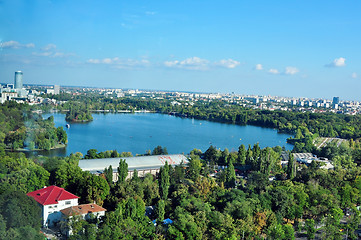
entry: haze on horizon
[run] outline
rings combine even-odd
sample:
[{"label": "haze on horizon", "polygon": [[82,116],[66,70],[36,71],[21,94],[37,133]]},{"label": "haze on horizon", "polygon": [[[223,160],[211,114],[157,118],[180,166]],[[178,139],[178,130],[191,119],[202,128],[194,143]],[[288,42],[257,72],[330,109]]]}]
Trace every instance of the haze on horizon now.
[{"label": "haze on horizon", "polygon": [[253,1],[188,1],[146,1],[142,0],[128,1],[92,1],[78,0],[50,1],[2,0],[0,4],[0,82],[12,83],[15,71],[20,70],[24,72],[24,84],[52,84],[78,86],[174,90],[198,92],[234,92],[238,94],[251,94],[295,97],[330,98],[338,95],[341,99],[361,101],[361,31],[361,2],[356,0],[344,1],[269,1],[265,0]]}]

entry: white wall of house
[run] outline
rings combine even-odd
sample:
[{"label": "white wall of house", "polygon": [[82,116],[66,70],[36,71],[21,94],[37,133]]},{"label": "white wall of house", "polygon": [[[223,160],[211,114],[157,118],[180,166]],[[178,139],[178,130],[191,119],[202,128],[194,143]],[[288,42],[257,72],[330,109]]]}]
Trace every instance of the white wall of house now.
[{"label": "white wall of house", "polygon": [[62,214],[60,211],[60,210],[73,206],[77,206],[78,204],[78,198],[74,199],[59,201],[58,204],[57,204],[46,205],[42,206],[43,224],[43,226],[53,227],[54,225],[54,223],[58,222],[61,220]]}]

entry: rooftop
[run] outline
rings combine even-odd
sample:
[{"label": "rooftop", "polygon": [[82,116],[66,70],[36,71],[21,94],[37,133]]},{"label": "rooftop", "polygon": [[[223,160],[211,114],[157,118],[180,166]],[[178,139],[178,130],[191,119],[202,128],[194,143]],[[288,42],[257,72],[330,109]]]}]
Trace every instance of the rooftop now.
[{"label": "rooftop", "polygon": [[100,212],[102,211],[106,211],[106,209],[96,204],[82,204],[84,205],[72,206],[61,210],[62,213],[67,216],[82,215],[90,213]]},{"label": "rooftop", "polygon": [[120,159],[124,159],[127,162],[129,171],[135,169],[140,170],[160,168],[160,167],[164,166],[165,162],[168,162],[169,165],[179,165],[182,161],[184,164],[189,163],[187,159],[184,155],[179,154],[175,155],[156,155],[136,157],[114,158],[92,159],[85,159],[79,161],[79,166],[83,171],[87,171],[94,172],[99,171],[103,172],[105,168],[107,168],[111,165],[115,173],[119,165]]},{"label": "rooftop", "polygon": [[36,201],[42,205],[47,205],[56,204],[60,203],[58,202],[60,201],[73,199],[80,198],[75,195],[69,192],[62,188],[53,185],[48,187],[44,188],[28,193],[27,196],[34,198]]}]

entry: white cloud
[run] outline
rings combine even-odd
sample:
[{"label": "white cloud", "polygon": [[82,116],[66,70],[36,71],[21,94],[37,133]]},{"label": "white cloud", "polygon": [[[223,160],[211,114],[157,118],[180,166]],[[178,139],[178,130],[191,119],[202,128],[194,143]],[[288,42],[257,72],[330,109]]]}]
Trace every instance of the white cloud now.
[{"label": "white cloud", "polygon": [[98,59],[89,59],[88,58],[87,63],[96,64],[98,64],[102,62]]},{"label": "white cloud", "polygon": [[237,61],[232,59],[223,59],[217,62],[214,63],[216,64],[214,65],[223,67],[228,68],[234,68],[238,66],[239,64],[240,66],[240,62]]},{"label": "white cloud", "polygon": [[296,67],[292,67],[288,66],[290,67],[286,67],[285,74],[288,75],[293,75],[299,72],[299,68],[298,70]]},{"label": "white cloud", "polygon": [[192,57],[181,61],[180,60],[166,61],[164,63],[165,66],[171,68],[175,68],[193,70],[208,70],[212,67],[220,67],[232,69],[236,67],[242,63],[232,59],[223,59],[218,61],[212,62],[208,60],[199,58],[200,57]]},{"label": "white cloud", "polygon": [[353,72],[351,76],[352,78],[356,79],[358,76],[356,72]]},{"label": "white cloud", "polygon": [[272,74],[279,74],[279,71],[276,69],[269,69],[269,71],[268,72]]},{"label": "white cloud", "polygon": [[138,67],[144,67],[149,65],[150,63],[148,60],[144,59],[139,60],[131,59],[121,59],[117,57],[113,57],[115,58],[94,59],[89,59],[88,58],[87,63],[94,64],[103,64],[110,65],[115,68],[124,69]]},{"label": "white cloud", "polygon": [[40,50],[46,51],[53,50],[51,49],[56,49],[56,45],[54,44],[49,44],[45,46]]},{"label": "white cloud", "polygon": [[0,43],[0,48],[6,49],[9,48],[7,49],[12,49],[29,48],[33,48],[36,46],[32,43],[24,44],[22,44],[16,41],[11,40],[13,41],[4,42]]},{"label": "white cloud", "polygon": [[342,57],[339,58],[337,58],[333,60],[334,61],[330,63],[325,65],[327,67],[342,67],[347,65],[345,63],[346,59]]},{"label": "white cloud", "polygon": [[262,64],[256,64],[255,69],[258,70],[263,70],[263,68]]},{"label": "white cloud", "polygon": [[195,70],[205,70],[209,69],[209,61],[205,59],[202,59],[198,57],[190,57],[192,58],[188,58],[182,61],[175,60],[173,61],[168,61],[164,62],[164,64],[166,67],[170,67],[186,69]]},{"label": "white cloud", "polygon": [[37,56],[48,57],[57,58],[61,58],[66,57],[73,56],[76,54],[70,53],[56,52],[46,51],[44,52],[33,52],[32,55]]}]

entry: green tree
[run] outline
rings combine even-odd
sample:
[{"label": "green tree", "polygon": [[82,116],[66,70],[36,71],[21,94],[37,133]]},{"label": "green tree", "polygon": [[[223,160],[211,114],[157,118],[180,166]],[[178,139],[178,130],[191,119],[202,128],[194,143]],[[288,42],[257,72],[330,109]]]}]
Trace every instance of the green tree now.
[{"label": "green tree", "polygon": [[200,175],[200,173],[202,169],[202,164],[200,159],[198,155],[191,155],[189,160],[188,167],[188,176],[191,180],[195,181]]},{"label": "green tree", "polygon": [[165,210],[165,201],[163,200],[159,200],[156,206],[156,215],[155,213],[157,222],[158,225],[162,225],[164,220]]},{"label": "green tree", "polygon": [[126,178],[128,175],[128,165],[125,159],[120,159],[119,166],[117,169],[118,171],[118,183],[124,182]]},{"label": "green tree", "polygon": [[139,180],[138,171],[135,169],[134,168],[132,179],[132,181],[138,181]]},{"label": "green tree", "polygon": [[226,171],[226,179],[225,186],[229,188],[231,188],[235,187],[236,178],[235,171],[232,161],[227,168]]},{"label": "green tree", "polygon": [[241,145],[240,146],[238,150],[238,159],[237,163],[241,165],[244,165],[246,162],[246,150],[244,145],[243,144]]},{"label": "green tree", "polygon": [[106,167],[104,171],[105,177],[109,185],[113,183],[113,170],[111,164],[107,169]]},{"label": "green tree", "polygon": [[305,222],[305,227],[307,238],[309,240],[311,240],[315,238],[316,229],[315,228],[315,221],[312,219],[307,219]]},{"label": "green tree", "polygon": [[296,164],[294,158],[293,153],[289,153],[289,158],[287,168],[287,175],[288,179],[292,179],[291,180],[295,177],[296,169]]},{"label": "green tree", "polygon": [[97,159],[98,157],[97,150],[95,149],[90,149],[86,152],[88,153],[84,156],[84,159]]},{"label": "green tree", "polygon": [[161,167],[159,173],[159,180],[158,178],[159,188],[160,198],[167,201],[169,189],[170,184],[169,173],[169,166],[167,161],[164,166],[165,167]]}]

